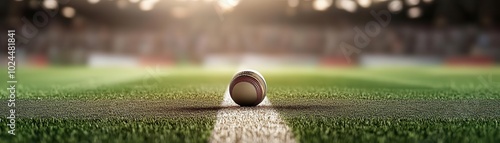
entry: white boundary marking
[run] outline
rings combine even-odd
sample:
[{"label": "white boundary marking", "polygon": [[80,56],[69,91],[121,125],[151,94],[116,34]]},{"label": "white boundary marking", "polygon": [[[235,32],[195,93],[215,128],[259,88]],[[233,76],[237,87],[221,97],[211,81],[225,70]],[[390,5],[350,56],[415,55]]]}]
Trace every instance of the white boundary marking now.
[{"label": "white boundary marking", "polygon": [[227,89],[224,95],[224,99],[220,106],[224,107],[217,112],[217,120],[211,135],[209,143],[226,143],[230,142],[253,143],[296,143],[291,130],[281,118],[279,114],[275,109],[271,108],[271,102],[266,98],[257,106],[261,107],[241,107],[232,101],[228,89]]}]

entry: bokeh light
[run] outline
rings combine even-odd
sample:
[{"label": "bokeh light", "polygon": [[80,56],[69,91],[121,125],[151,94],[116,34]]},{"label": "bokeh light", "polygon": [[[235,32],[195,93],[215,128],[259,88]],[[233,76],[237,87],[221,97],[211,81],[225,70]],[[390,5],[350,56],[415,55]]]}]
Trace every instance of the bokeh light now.
[{"label": "bokeh light", "polygon": [[64,17],[69,18],[73,18],[75,16],[76,12],[76,10],[72,7],[65,7],[62,9],[62,13]]},{"label": "bokeh light", "polygon": [[155,5],[158,1],[159,0],[144,0],[139,4],[139,8],[143,11],[149,11],[153,9]]},{"label": "bokeh light", "polygon": [[88,0],[89,3],[94,4],[98,3],[100,0]]},{"label": "bokeh light", "polygon": [[417,7],[412,7],[414,8],[411,8],[408,10],[408,14],[409,18],[416,18],[420,17],[422,13],[421,9]]},{"label": "bokeh light", "polygon": [[313,8],[316,10],[320,11],[324,11],[326,10],[332,5],[333,1],[331,0],[315,0],[313,4]]},{"label": "bokeh light", "polygon": [[141,0],[129,0],[129,2],[134,3],[136,3],[140,1]]},{"label": "bokeh light", "polygon": [[238,0],[220,0],[217,2],[219,7],[224,11],[229,11],[234,10],[232,9],[238,5],[240,1]]},{"label": "bokeh light", "polygon": [[401,11],[403,7],[402,1],[398,0],[394,0],[390,2],[388,6],[389,11],[392,11],[390,12],[395,13]]},{"label": "bokeh light", "polygon": [[43,3],[43,7],[45,7],[47,9],[54,9],[58,7],[58,2],[55,0],[44,0]]},{"label": "bokeh light", "polygon": [[344,9],[346,11],[353,13],[357,10],[357,6],[356,2],[355,2],[351,0],[339,0],[337,4],[339,4],[340,9]]},{"label": "bokeh light", "polygon": [[372,3],[372,0],[357,0],[358,3],[361,7],[366,8],[370,7]]}]

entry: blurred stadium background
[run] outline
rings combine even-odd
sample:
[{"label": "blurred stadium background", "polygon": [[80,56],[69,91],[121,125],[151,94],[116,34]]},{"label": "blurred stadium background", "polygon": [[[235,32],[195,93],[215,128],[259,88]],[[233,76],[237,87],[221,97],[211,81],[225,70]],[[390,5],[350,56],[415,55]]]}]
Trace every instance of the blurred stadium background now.
[{"label": "blurred stadium background", "polygon": [[[17,59],[20,65],[42,66],[63,65],[73,65],[94,67],[111,66],[137,67],[153,65],[170,66],[188,65],[208,67],[233,66],[244,64],[259,66],[301,66],[324,67],[377,66],[456,65],[493,66],[500,61],[500,35],[498,23],[500,16],[500,1],[492,0],[8,0],[0,2],[0,30],[17,29]],[[369,38],[368,45],[357,53],[346,55],[341,43],[355,45],[356,27],[363,29],[368,22],[377,20],[370,11],[378,12],[385,11],[390,12],[390,22],[387,27],[381,27],[379,33]],[[1,34],[0,39],[7,39],[7,34]],[[6,40],[1,40],[1,45],[6,45]]]}]

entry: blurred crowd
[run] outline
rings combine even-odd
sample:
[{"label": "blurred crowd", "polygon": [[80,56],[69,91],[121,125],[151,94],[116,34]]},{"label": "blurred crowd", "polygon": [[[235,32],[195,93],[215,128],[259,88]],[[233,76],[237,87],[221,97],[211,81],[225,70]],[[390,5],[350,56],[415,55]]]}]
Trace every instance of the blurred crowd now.
[{"label": "blurred crowd", "polygon": [[[20,20],[26,17],[30,20],[37,14],[45,14],[50,11],[55,12],[54,17],[47,16],[47,26],[37,26],[38,31],[33,38],[25,38],[26,45],[18,48],[19,59],[34,62],[53,64],[87,64],[93,55],[130,57],[134,58],[174,62],[202,63],[205,58],[212,55],[225,56],[237,56],[248,54],[271,56],[302,56],[339,59],[349,57],[354,59],[367,55],[376,55],[406,57],[437,57],[441,59],[453,58],[484,57],[500,61],[500,27],[494,24],[498,18],[494,0],[474,1],[473,0],[456,2],[451,0],[434,1],[430,0],[409,0],[373,1],[373,4],[350,0],[337,1],[327,0],[301,1],[297,0],[277,1],[224,0],[199,2],[195,1],[129,1],[125,0],[113,1],[72,1],[65,4],[55,0],[0,1],[0,18],[3,22],[0,28],[16,27],[21,35],[22,26],[28,22]],[[357,34],[356,28],[363,29],[368,22],[377,20],[369,13],[382,10],[391,11],[392,19],[388,26],[382,26],[375,35],[369,35],[366,47],[356,47],[354,55],[351,48],[346,50],[341,44],[355,45]],[[6,35],[0,35],[1,39],[6,39]],[[215,4],[219,4],[219,12]]]},{"label": "blurred crowd", "polygon": [[[339,43],[344,42],[352,45],[355,34],[354,27],[363,25],[351,25],[347,24],[329,25],[258,24],[240,24],[230,23],[207,25],[200,26],[196,24],[178,25],[173,24],[161,28],[149,29],[134,29],[114,28],[103,25],[97,25],[91,24],[66,26],[61,23],[55,22],[28,43],[24,50],[27,55],[35,55],[39,57],[45,57],[52,63],[84,64],[90,54],[125,55],[139,57],[161,57],[176,61],[186,61],[196,63],[201,62],[204,56],[212,54],[223,55],[235,55],[248,53],[268,55],[311,55],[319,57],[340,57],[344,56]],[[401,24],[391,25],[382,29],[378,35],[370,39],[368,46],[361,49],[360,55],[372,54],[383,55],[397,55],[451,57],[481,56],[500,57],[500,32],[493,27],[483,27],[475,25],[449,26],[420,25]]]}]

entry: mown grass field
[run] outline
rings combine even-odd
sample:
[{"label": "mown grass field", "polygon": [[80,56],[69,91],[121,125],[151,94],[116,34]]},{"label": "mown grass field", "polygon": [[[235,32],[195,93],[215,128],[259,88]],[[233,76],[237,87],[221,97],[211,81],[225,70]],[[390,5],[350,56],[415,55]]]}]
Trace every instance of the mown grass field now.
[{"label": "mown grass field", "polygon": [[[261,70],[268,83],[268,98],[294,132],[296,139],[301,142],[476,142],[500,142],[500,68],[485,68],[479,69],[426,67],[422,68],[320,69],[297,69]],[[2,102],[0,108],[2,115],[0,142],[191,142],[205,142],[209,139],[224,92],[235,70],[210,70],[194,68],[162,69],[118,69],[114,68],[92,69],[76,67],[54,67],[52,68],[18,68],[18,95],[16,103],[17,118],[16,127],[16,137],[5,134],[8,129],[4,121],[7,115],[6,96],[0,97]],[[7,90],[0,90],[1,95],[7,95]],[[5,87],[5,83],[0,84]]]}]

